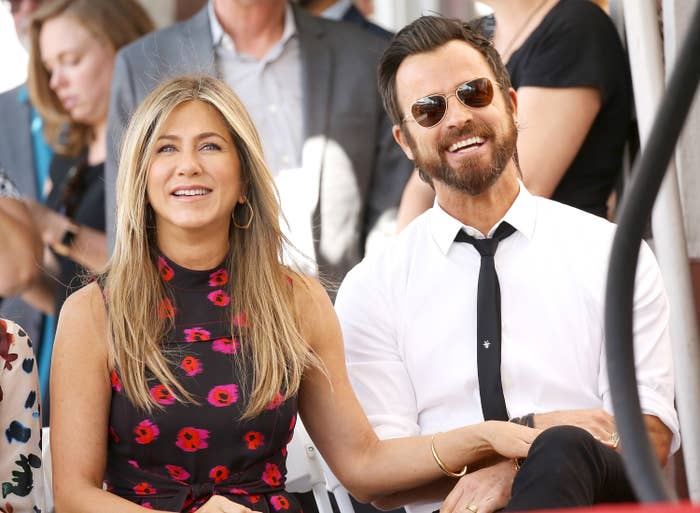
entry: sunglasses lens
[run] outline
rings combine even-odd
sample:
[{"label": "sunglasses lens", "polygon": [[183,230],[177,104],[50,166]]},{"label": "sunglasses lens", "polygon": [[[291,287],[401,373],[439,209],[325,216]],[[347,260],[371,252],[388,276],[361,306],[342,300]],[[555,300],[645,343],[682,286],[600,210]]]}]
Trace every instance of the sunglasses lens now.
[{"label": "sunglasses lens", "polygon": [[445,97],[436,95],[423,98],[416,101],[411,108],[411,112],[414,119],[418,124],[426,128],[436,125],[444,116],[446,109]]},{"label": "sunglasses lens", "polygon": [[493,98],[493,87],[491,81],[486,78],[481,78],[465,83],[458,87],[456,94],[460,101],[466,106],[474,108],[484,107],[490,104]]}]

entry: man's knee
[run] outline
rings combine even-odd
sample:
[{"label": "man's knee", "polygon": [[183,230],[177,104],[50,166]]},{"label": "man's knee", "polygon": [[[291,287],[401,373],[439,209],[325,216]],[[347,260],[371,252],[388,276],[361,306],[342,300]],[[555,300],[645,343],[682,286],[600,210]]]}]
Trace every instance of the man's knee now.
[{"label": "man's knee", "polygon": [[587,450],[594,446],[597,442],[595,438],[586,430],[573,426],[556,426],[545,430],[535,439],[530,450],[530,455],[540,452],[557,455],[564,457],[572,451]]}]

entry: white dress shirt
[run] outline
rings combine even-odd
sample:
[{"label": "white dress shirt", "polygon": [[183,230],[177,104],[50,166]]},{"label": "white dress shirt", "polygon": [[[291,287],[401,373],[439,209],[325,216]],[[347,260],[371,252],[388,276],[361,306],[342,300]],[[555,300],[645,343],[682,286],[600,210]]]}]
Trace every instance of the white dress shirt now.
[{"label": "white dress shirt", "polygon": [[[369,255],[346,276],[334,303],[342,325],[351,382],[380,439],[433,433],[483,421],[476,364],[476,308],[480,255],[471,244],[453,242],[460,228],[476,238],[484,235],[447,214],[437,204],[409,225],[384,252]],[[558,410],[600,408],[612,412],[604,344],[604,295],[609,254],[615,226],[599,217],[531,194],[521,185],[519,195],[503,219],[518,230],[500,243],[494,258],[501,289],[502,319],[502,385],[510,417]],[[678,422],[674,406],[674,380],[669,336],[667,299],[656,260],[646,244],[642,244],[635,286],[634,307],[635,360],[642,412],[657,416],[673,433],[672,452],[680,445]],[[407,507],[409,513],[423,513],[438,509],[439,503]]]}]

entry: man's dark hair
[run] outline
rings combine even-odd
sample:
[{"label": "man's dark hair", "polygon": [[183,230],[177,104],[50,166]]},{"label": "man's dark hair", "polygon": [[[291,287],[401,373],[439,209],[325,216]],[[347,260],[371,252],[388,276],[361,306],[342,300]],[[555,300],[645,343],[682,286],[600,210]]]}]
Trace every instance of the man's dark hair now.
[{"label": "man's dark hair", "polygon": [[378,71],[378,78],[379,88],[385,108],[393,123],[400,126],[404,116],[399,105],[396,90],[396,75],[399,67],[404,59],[412,55],[432,51],[444,45],[453,40],[464,41],[484,56],[496,79],[506,102],[507,108],[511,109],[511,104],[508,91],[511,86],[509,75],[498,53],[490,41],[462,20],[437,16],[422,16],[400,30],[392,40],[380,59]]}]

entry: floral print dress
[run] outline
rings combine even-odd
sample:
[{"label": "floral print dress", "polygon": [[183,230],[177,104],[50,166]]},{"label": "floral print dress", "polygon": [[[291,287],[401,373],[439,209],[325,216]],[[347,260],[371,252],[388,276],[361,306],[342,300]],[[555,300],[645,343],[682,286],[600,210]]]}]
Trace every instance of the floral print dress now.
[{"label": "floral print dress", "polygon": [[270,404],[265,412],[253,419],[240,420],[247,402],[245,381],[251,375],[238,353],[245,336],[247,318],[243,312],[234,317],[235,331],[231,332],[229,317],[228,275],[224,266],[206,272],[184,269],[164,257],[158,257],[158,269],[172,296],[157,307],[159,315],[174,318],[175,326],[163,348],[173,362],[172,370],[179,381],[195,398],[199,404],[184,404],[177,402],[164,386],[152,380],[150,393],[163,408],[149,413],[136,408],[125,396],[118,371],[111,373],[112,391],[105,484],[110,491],[145,507],[170,511],[194,512],[214,494],[219,494],[257,511],[265,513],[284,512],[299,513],[301,509],[296,499],[284,491],[286,468],[286,446],[292,436],[297,414],[296,397],[283,402],[281,396]]},{"label": "floral print dress", "polygon": [[38,375],[31,340],[21,327],[11,321],[0,319],[0,498],[0,513],[41,513],[44,509],[44,481],[41,454],[41,425],[39,387]]}]

